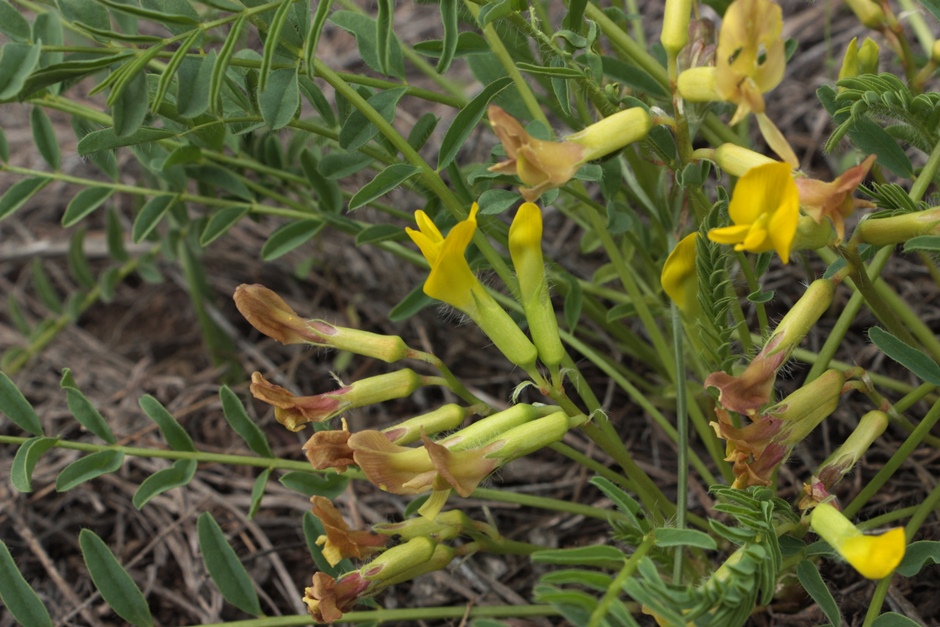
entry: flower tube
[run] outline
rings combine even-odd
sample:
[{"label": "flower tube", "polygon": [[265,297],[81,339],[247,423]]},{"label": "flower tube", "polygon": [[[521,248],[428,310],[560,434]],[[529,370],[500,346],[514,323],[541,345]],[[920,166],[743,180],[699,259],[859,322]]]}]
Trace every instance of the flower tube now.
[{"label": "flower tube", "polygon": [[830,503],[822,503],[812,510],[810,521],[812,529],[861,574],[868,579],[879,580],[891,574],[904,557],[907,542],[903,528],[896,528],[880,535],[866,535]]},{"label": "flower tube", "polygon": [[537,357],[537,350],[508,314],[500,307],[475,276],[465,258],[465,252],[475,232],[478,205],[474,203],[467,219],[456,224],[445,237],[425,212],[419,210],[415,214],[418,230],[406,228],[407,234],[419,248],[431,267],[430,273],[424,285],[424,291],[428,296],[446,303],[466,314],[474,321],[512,363],[524,368],[533,366]]}]

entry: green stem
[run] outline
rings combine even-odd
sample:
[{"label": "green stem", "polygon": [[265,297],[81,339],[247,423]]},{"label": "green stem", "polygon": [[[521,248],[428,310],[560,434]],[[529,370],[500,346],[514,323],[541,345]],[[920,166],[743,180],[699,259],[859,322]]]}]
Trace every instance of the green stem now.
[{"label": "green stem", "polygon": [[616,483],[622,487],[629,490],[635,490],[635,485],[626,478],[586,455],[567,445],[560,442],[550,445],[550,448],[574,461],[587,469]]},{"label": "green stem", "polygon": [[911,542],[929,515],[935,511],[940,501],[940,483],[938,483],[931,491],[921,504],[917,508],[905,528],[905,534],[907,542]]},{"label": "green stem", "polygon": [[940,142],[938,142],[932,151],[926,163],[911,188],[909,196],[915,203],[921,200],[940,169]]},{"label": "green stem", "polygon": [[894,311],[881,297],[875,289],[867,270],[857,251],[851,248],[840,247],[836,250],[846,261],[847,266],[851,268],[849,275],[855,287],[862,295],[868,307],[872,312],[893,334],[909,345],[917,344],[907,328],[903,326]]},{"label": "green stem", "polygon": [[676,375],[673,362],[673,352],[669,347],[656,320],[648,307],[645,297],[635,279],[635,270],[629,267],[618,246],[609,232],[602,216],[595,210],[588,208],[583,213],[587,218],[593,231],[597,236],[617,272],[619,278],[634,306],[638,315],[658,354],[660,361],[665,367],[671,381],[676,382]]},{"label": "green stem", "polygon": [[[760,288],[758,280],[751,262],[743,252],[737,251],[735,254],[745,277],[750,293],[757,292]],[[759,330],[762,337],[768,337],[769,333],[769,324],[764,303],[758,302],[754,304],[758,319]]]},{"label": "green stem", "polygon": [[[344,623],[370,623],[393,622],[401,623],[425,620],[479,618],[509,618],[550,617],[559,616],[560,612],[551,605],[535,605],[513,606],[508,605],[486,606],[477,606],[471,607],[443,607],[371,610],[344,613],[341,620]],[[201,624],[200,627],[302,627],[311,625],[313,621],[309,615],[268,617],[212,624]]]},{"label": "green stem", "polygon": [[931,409],[910,435],[901,445],[872,480],[867,483],[856,497],[844,510],[845,515],[850,518],[857,514],[860,509],[873,497],[922,442],[940,418],[940,400],[931,407]]},{"label": "green stem", "polygon": [[[396,149],[400,151],[406,161],[420,170],[421,179],[431,192],[439,198],[450,213],[459,219],[465,219],[468,212],[459,199],[450,189],[440,176],[391,124],[354,89],[333,71],[318,59],[314,59],[315,72],[320,76],[362,113]],[[504,283],[511,289],[516,285],[515,278],[502,257],[492,246],[480,230],[473,236],[475,244]]]},{"label": "green stem", "polygon": [[[687,405],[687,387],[685,383],[685,365],[683,343],[684,334],[680,317],[680,313],[674,302],[671,307],[674,348],[675,370],[677,377],[676,393],[677,455],[677,496],[676,529],[685,529],[688,508],[688,461],[689,443]],[[681,585],[683,551],[681,547],[677,547],[674,558],[673,582]]]},{"label": "green stem", "polygon": [[[582,342],[578,338],[563,332],[562,337],[564,341],[598,367],[630,396],[654,421],[659,427],[665,431],[674,442],[679,438],[675,429],[656,407],[634,386],[617,372],[612,365],[592,348]],[[700,475],[707,485],[713,485],[718,483],[694,450],[689,450],[691,464]],[[610,426],[610,433],[608,437],[612,437],[623,448],[619,435]],[[605,418],[598,421],[603,425],[609,425],[609,421]],[[606,452],[610,445],[606,443],[602,446]],[[649,481],[648,477],[643,473],[644,478]],[[655,491],[661,494],[657,487]],[[625,447],[622,452],[627,453]],[[617,456],[613,458],[619,462]],[[628,471],[628,476],[633,477]]]},{"label": "green stem", "polygon": [[459,379],[452,372],[441,359],[430,353],[414,349],[408,348],[408,358],[415,359],[427,363],[439,371],[446,383],[446,386],[455,394],[471,405],[482,405],[488,407],[492,410],[492,406],[477,397],[465,387]]},{"label": "green stem", "polygon": [[920,506],[909,506],[909,507],[893,510],[879,516],[874,517],[862,522],[857,523],[856,526],[863,531],[868,531],[880,528],[911,516],[918,510]]},{"label": "green stem", "polygon": [[[308,461],[299,461],[243,455],[211,453],[206,451],[182,451],[118,445],[107,445],[65,440],[58,440],[54,447],[70,450],[76,450],[91,453],[109,450],[115,450],[131,456],[175,460],[185,459],[205,463],[213,463],[238,466],[306,472],[313,474],[330,474],[331,471],[323,472],[312,469]],[[511,503],[579,515],[602,520],[609,520],[611,516],[618,517],[617,512],[556,499],[494,489],[479,488],[472,493],[471,498]],[[12,436],[0,436],[0,444],[20,445],[32,438]],[[359,470],[349,468],[343,475],[353,479],[365,479],[365,475]]]},{"label": "green stem", "polygon": [[[834,326],[818,354],[817,360],[813,365],[805,380],[806,384],[811,382],[829,368],[829,364],[849,330],[862,304],[863,298],[861,292],[855,292],[851,297],[839,316]],[[885,247],[878,251],[868,267],[867,272],[869,276],[878,277],[893,253],[893,248]],[[824,260],[832,254],[827,255],[825,250],[819,252]]]},{"label": "green stem", "polygon": [[[492,22],[484,27],[483,34],[491,50],[511,79],[531,116],[543,124],[547,130],[552,128],[532,90],[519,70],[501,39]],[[479,18],[480,8],[470,0],[465,0],[464,4],[471,14],[475,21]]]},{"label": "green stem", "polygon": [[608,587],[604,595],[592,612],[587,627],[596,627],[602,624],[611,606],[623,593],[623,586],[637,569],[641,561],[654,545],[655,539],[654,534],[649,534],[643,540]]},{"label": "green stem", "polygon": [[885,599],[894,575],[890,575],[879,581],[872,596],[862,627],[871,627],[880,614]]}]

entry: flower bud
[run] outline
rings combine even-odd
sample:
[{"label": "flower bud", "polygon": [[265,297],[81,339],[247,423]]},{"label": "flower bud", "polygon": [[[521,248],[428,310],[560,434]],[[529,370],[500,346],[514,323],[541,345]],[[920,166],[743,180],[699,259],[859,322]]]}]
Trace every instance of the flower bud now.
[{"label": "flower bud", "polygon": [[846,377],[838,370],[830,369],[812,381],[799,388],[771,408],[767,412],[783,422],[783,426],[776,440],[782,444],[792,446],[802,441],[827,417],[837,408]]},{"label": "flower bud", "polygon": [[803,295],[794,305],[779,323],[766,344],[763,352],[769,349],[771,354],[783,351],[789,352],[796,348],[820,318],[830,308],[835,292],[835,284],[827,279],[818,279],[812,282]]},{"label": "flower bud", "polygon": [[634,107],[619,111],[590,125],[578,132],[564,138],[565,142],[577,144],[585,148],[581,158],[581,164],[604,157],[646,137],[653,125],[652,118],[647,110],[642,107]]},{"label": "flower bud", "polygon": [[937,64],[940,64],[940,38],[934,42],[934,43],[931,49],[931,61]]},{"label": "flower bud", "polygon": [[727,441],[727,461],[733,462],[733,471],[736,477],[733,487],[742,488],[754,485],[769,485],[774,472],[789,456],[795,444],[805,438],[821,421],[835,410],[844,382],[844,375],[834,370],[829,370],[818,378],[799,389],[777,404],[759,413],[749,413],[750,424],[737,428],[726,410],[716,406],[717,421],[710,424],[718,436]]},{"label": "flower bud", "polygon": [[893,245],[903,243],[916,236],[940,234],[940,207],[934,207],[923,211],[909,213],[883,218],[870,217],[859,224],[856,229],[860,242],[878,246],[883,245]]},{"label": "flower bud", "polygon": [[799,504],[800,509],[806,509],[813,506],[829,495],[829,491],[849,473],[875,440],[886,430],[889,421],[886,413],[874,410],[864,414],[856,428],[840,447],[829,456],[818,468],[808,484],[804,486],[804,495]]},{"label": "flower bud", "polygon": [[724,143],[714,150],[714,162],[723,170],[734,177],[742,177],[749,169],[775,162],[775,160],[762,154],[732,143]]},{"label": "flower bud", "polygon": [[[879,67],[880,46],[875,41],[870,38],[866,38],[860,47],[858,54],[858,68],[859,74],[877,74]],[[937,49],[936,45],[933,49]]]},{"label": "flower bud", "polygon": [[239,285],[234,296],[236,306],[249,323],[264,334],[284,344],[304,343],[343,350],[389,362],[395,362],[408,356],[409,348],[400,337],[382,335],[354,329],[338,327],[321,320],[304,320],[277,294],[263,285]]},{"label": "flower bud", "polygon": [[583,414],[571,419],[564,411],[557,411],[549,415],[535,420],[529,423],[510,429],[488,444],[488,447],[498,447],[492,452],[488,454],[486,458],[498,460],[501,465],[529,454],[537,450],[561,440],[570,429],[587,420]]},{"label": "flower bud", "polygon": [[877,536],[866,535],[832,505],[828,503],[822,503],[813,509],[810,519],[811,528],[861,574],[868,579],[877,580],[885,578],[892,573],[904,557],[907,543],[904,528],[896,528]]},{"label": "flower bud", "polygon": [[557,406],[540,406],[521,403],[509,408],[478,420],[472,424],[442,440],[442,444],[453,450],[462,450],[487,443],[499,437],[508,430],[528,423],[540,417],[557,411]]},{"label": "flower bud", "polygon": [[663,47],[671,57],[675,57],[688,42],[692,0],[665,0],[663,24],[660,41]]},{"label": "flower bud", "polygon": [[887,25],[886,17],[882,8],[876,0],[844,0],[850,9],[854,12],[861,23],[866,27],[877,30]]},{"label": "flower bud", "polygon": [[394,444],[403,445],[416,441],[421,438],[421,433],[434,434],[457,428],[470,412],[468,409],[455,404],[447,404],[431,412],[414,417],[382,430],[386,437]]},{"label": "flower bud", "polygon": [[698,292],[698,278],[696,270],[696,252],[698,233],[693,232],[683,238],[672,251],[664,264],[661,276],[661,283],[665,292],[681,311],[688,316],[694,316],[699,309],[697,296]]},{"label": "flower bud", "polygon": [[518,210],[509,231],[509,246],[511,258],[517,275],[521,300],[532,338],[542,362],[550,367],[557,367],[566,355],[560,339],[555,312],[551,302],[542,253],[542,212],[535,203],[525,202]]},{"label": "flower bud", "polygon": [[570,180],[584,163],[607,155],[645,137],[652,126],[652,119],[646,110],[638,107],[621,111],[559,141],[540,140],[530,135],[520,122],[496,105],[488,107],[488,116],[494,131],[502,143],[507,159],[490,167],[489,170],[503,174],[514,174],[529,187],[519,189],[526,201],[534,202],[545,191],[562,186]]},{"label": "flower bud", "polygon": [[[848,44],[844,55],[842,65],[839,71],[838,79],[851,78],[859,75],[858,48],[857,37],[855,37]],[[840,91],[845,88],[839,88]]]},{"label": "flower bud", "polygon": [[827,246],[832,239],[832,227],[827,223],[818,223],[810,216],[801,216],[798,223],[795,237],[792,244],[791,251],[812,250],[817,250]]},{"label": "flower bud", "polygon": [[374,591],[377,592],[392,585],[403,582],[412,580],[424,574],[444,569],[451,563],[456,555],[456,550],[445,544],[437,544],[433,552],[429,558],[422,563],[389,577],[383,579],[375,586]]},{"label": "flower bud", "polygon": [[683,99],[692,102],[707,102],[720,101],[724,98],[718,93],[717,82],[717,69],[712,66],[703,66],[690,68],[679,73],[677,80],[677,90]]},{"label": "flower bud", "polygon": [[426,563],[433,555],[436,545],[433,541],[426,537],[415,537],[404,543],[388,549],[382,553],[359,571],[364,579],[371,582],[382,581],[387,581],[399,574]]},{"label": "flower bud", "polygon": [[472,272],[466,259],[465,252],[477,228],[476,218],[479,208],[475,202],[466,220],[460,222],[444,237],[429,216],[419,209],[415,215],[419,230],[406,228],[406,232],[417,245],[432,267],[423,289],[427,295],[453,306],[470,317],[510,361],[524,369],[534,366],[537,356],[537,350],[505,310],[501,308]]},{"label": "flower bud", "polygon": [[322,422],[335,417],[346,410],[365,406],[389,400],[407,397],[424,384],[424,378],[409,368],[398,371],[367,378],[329,393],[312,396],[297,397],[284,388],[269,382],[258,372],[252,374],[251,392],[254,397],[275,406],[275,418],[291,431],[299,431],[307,422]]},{"label": "flower bud", "polygon": [[826,279],[820,279],[813,282],[801,298],[782,319],[760,352],[740,375],[734,376],[719,371],[710,374],[705,380],[705,386],[719,388],[719,402],[724,409],[748,415],[754,414],[756,410],[770,401],[777,370],[782,366],[819,318],[831,304],[835,289],[834,283]]}]

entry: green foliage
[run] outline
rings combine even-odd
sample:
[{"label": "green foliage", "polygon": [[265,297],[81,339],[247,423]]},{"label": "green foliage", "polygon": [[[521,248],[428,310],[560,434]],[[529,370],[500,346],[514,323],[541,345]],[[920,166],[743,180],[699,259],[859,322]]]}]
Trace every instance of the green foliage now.
[{"label": "green foliage", "polygon": [[[433,498],[403,488],[402,518],[410,525],[444,524],[424,538],[461,561],[478,551],[531,554],[545,572],[532,594],[540,610],[578,625],[636,625],[643,610],[667,624],[741,625],[794,575],[834,626],[846,615],[809,557],[832,556],[828,546],[804,544],[805,525],[776,491],[782,483],[772,471],[767,488],[714,486],[715,508],[691,516],[682,481],[675,500],[643,460],[623,431],[641,427],[677,450],[679,471],[704,490],[718,467],[727,478],[740,471],[741,459],[784,445],[762,440],[760,407],[733,417],[728,445],[714,441],[714,400],[701,385],[712,373],[739,373],[759,349],[750,337],[768,338],[780,309],[800,305],[799,283],[814,278],[790,267],[784,276],[763,237],[779,225],[769,213],[755,219],[735,254],[708,234],[738,219],[728,213],[731,191],[716,149],[746,140],[747,123],[734,131],[722,121],[742,100],[708,103],[683,100],[675,68],[710,63],[711,37],[698,31],[678,62],[643,32],[644,17],[586,0],[571,0],[560,14],[550,2],[438,0],[410,10],[440,12],[440,38],[417,42],[404,39],[393,0],[378,0],[368,14],[351,2],[279,0],[61,0],[37,4],[0,0],[0,103],[26,115],[40,165],[27,168],[0,131],[0,170],[12,179],[0,196],[0,220],[25,216],[50,187],[68,201],[61,216],[67,273],[52,259],[32,256],[6,302],[10,327],[22,336],[0,359],[1,444],[16,448],[9,481],[20,493],[34,490],[34,474],[52,448],[81,451],[56,476],[60,493],[122,469],[128,456],[164,459],[135,488],[131,502],[138,509],[170,490],[188,487],[204,463],[251,467],[247,517],[263,512],[272,477],[299,497],[337,498],[368,473],[312,470],[297,449],[285,454],[252,419],[241,400],[243,343],[221,312],[202,250],[222,242],[248,220],[265,239],[246,254],[279,269],[288,262],[298,277],[334,262],[319,253],[323,242],[375,248],[399,263],[436,269],[448,248],[415,250],[404,231],[419,207],[446,233],[478,201],[478,228],[465,256],[494,302],[473,291],[473,315],[534,337],[563,315],[564,360],[516,364],[509,383],[562,414],[592,442],[590,451],[556,437],[555,449],[595,476],[585,493],[603,492],[603,506],[555,500],[497,486],[473,495],[608,520],[609,542],[540,550],[510,539],[464,506],[469,522],[448,517],[463,506],[453,494],[440,520],[426,513],[449,488],[447,462],[481,443],[461,443],[434,458]],[[68,367],[61,370],[65,404],[75,423],[53,435],[11,377],[99,302],[111,300],[128,277],[154,283],[170,279],[184,285],[208,355],[218,369],[220,413],[247,450],[222,453],[193,439],[202,430],[181,422],[152,395],[139,400],[167,444],[133,446],[78,387]],[[879,209],[871,219],[920,214],[935,204],[928,193],[940,180],[940,95],[925,88],[936,67],[911,54],[905,33],[885,28],[906,75],[850,73],[816,93],[836,128],[825,145],[830,153],[846,138],[865,154],[878,155],[873,182],[861,188]],[[843,258],[820,252],[832,281],[851,283],[887,329],[870,328],[868,338],[879,350],[929,384],[940,385],[940,343],[904,300],[876,282],[892,251],[865,246],[851,230],[843,242],[817,241],[828,228],[824,215],[805,263],[823,243]],[[210,512],[193,517],[206,569],[226,602],[264,623],[258,586]],[[153,625],[148,600],[102,539],[86,528],[78,544],[95,587],[123,622]],[[512,210],[540,176],[552,185],[539,199],[545,221],[538,284],[537,318],[508,252]],[[473,425],[503,413],[486,385],[505,376],[480,377],[470,386],[430,351],[443,349],[421,319],[421,349],[404,353],[437,373],[427,380],[470,408]],[[660,277],[673,242],[689,231],[699,233],[695,247],[696,313],[671,325]],[[832,324],[808,327],[778,354],[814,362],[808,381],[820,374],[856,321],[854,305],[836,313],[826,304]],[[372,594],[431,568],[414,564],[391,580],[347,558],[330,567],[321,537],[337,533],[308,511],[296,519],[317,568],[335,578],[360,569]],[[28,625],[51,625],[50,615],[0,542],[0,598],[15,620]],[[497,148],[483,117],[495,102],[529,132]],[[625,108],[648,114],[652,128],[631,145],[611,146],[632,130],[605,126]],[[896,572],[910,578],[938,559],[936,542],[915,542]],[[858,375],[880,409],[896,401],[888,392],[911,387],[880,373]],[[356,72],[332,66],[323,35],[355,39]],[[418,285],[386,315],[395,324],[415,316],[433,301]],[[940,248],[936,225],[927,224],[903,242],[905,252],[936,253]],[[895,469],[930,432],[930,413],[887,467]],[[575,162],[550,141],[567,138],[591,155]],[[873,604],[867,621],[875,625],[908,625],[899,614],[878,615]],[[343,283],[337,294],[352,305],[372,296]],[[94,235],[103,230],[108,257],[89,255]],[[76,145],[89,169],[72,170],[67,146]],[[850,212],[849,197],[827,199],[828,211]],[[263,332],[271,311],[254,311],[248,321]],[[291,314],[272,323],[296,330],[304,325]],[[518,426],[534,441],[543,434],[534,424]],[[704,3],[724,15],[731,2],[710,0]],[[940,18],[937,0],[920,0],[929,13]],[[889,409],[900,426],[911,423],[902,410]],[[787,59],[801,53],[792,39],[785,44]],[[479,343],[487,357],[499,356],[489,341]],[[712,459],[703,461],[694,447],[703,442]],[[799,481],[815,480],[799,465]],[[341,359],[357,359],[345,345]],[[754,56],[773,54],[766,43]]]}]

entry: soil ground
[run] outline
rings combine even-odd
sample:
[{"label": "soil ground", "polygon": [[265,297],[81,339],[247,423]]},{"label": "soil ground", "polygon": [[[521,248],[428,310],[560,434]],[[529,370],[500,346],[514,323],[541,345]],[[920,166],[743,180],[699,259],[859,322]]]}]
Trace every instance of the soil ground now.
[{"label": "soil ground", "polygon": [[[168,492],[138,511],[130,502],[137,485],[166,462],[129,456],[120,471],[60,494],[55,491],[55,476],[79,453],[56,449],[43,456],[33,477],[34,492],[20,495],[6,480],[0,482],[0,533],[27,579],[45,601],[57,625],[115,626],[122,622],[101,602],[82,564],[76,535],[84,527],[104,538],[144,591],[159,626],[210,623],[247,617],[224,602],[207,575],[197,549],[196,516],[210,510],[251,572],[267,615],[304,613],[301,597],[314,569],[299,523],[308,499],[272,480],[256,517],[246,517],[255,470],[202,464],[189,487]],[[215,301],[209,312],[234,341],[242,372],[261,371],[299,393],[312,394],[332,389],[331,371],[348,381],[387,371],[383,363],[277,344],[257,334],[237,313],[230,297],[240,283],[262,283],[280,293],[302,314],[373,331],[401,335],[408,343],[437,353],[477,392],[504,404],[521,377],[485,347],[481,334],[430,307],[400,325],[387,322],[386,313],[423,279],[422,274],[382,252],[332,233],[273,263],[259,261],[260,246],[279,224],[276,220],[243,220],[229,235],[206,248],[203,261]],[[161,261],[162,283],[150,283],[134,277],[120,284],[110,302],[95,304],[14,377],[50,432],[69,439],[87,439],[69,413],[59,381],[65,366],[125,445],[162,448],[162,438],[137,405],[138,397],[149,393],[165,404],[204,450],[223,453],[249,452],[222,417],[218,394],[222,373],[208,360],[180,266]],[[769,111],[812,173],[826,179],[843,169],[836,159],[820,153],[831,126],[814,96],[815,87],[832,81],[847,41],[866,34],[840,2],[809,2],[785,1],[786,34],[801,41],[784,83],[770,95]],[[0,226],[0,295],[17,302],[31,324],[53,315],[31,287],[32,264],[41,263],[60,295],[75,290],[67,269],[68,234],[58,224],[75,188],[54,185]],[[541,569],[526,559],[478,555],[450,568],[395,587],[377,600],[386,608],[527,603]],[[609,529],[603,521],[468,499],[462,506],[474,517],[487,517],[511,538],[562,548],[608,542]],[[641,467],[670,495],[676,490],[676,458],[669,440],[598,373],[586,371]],[[609,508],[609,502],[587,483],[591,475],[548,450],[510,464],[491,483],[527,493]],[[859,516],[861,520],[921,502],[940,476],[940,451],[922,446]],[[781,497],[792,499],[810,470],[845,436],[868,405],[862,400],[846,402],[796,453],[781,473]],[[933,328],[940,328],[940,292],[916,258],[897,258],[885,276]],[[926,625],[940,624],[935,568],[916,578],[895,580],[885,605]],[[337,501],[350,520],[360,526],[401,518],[406,501],[355,481]],[[849,625],[860,625],[874,586],[843,565],[825,560],[820,568]],[[757,626],[813,625],[825,622],[820,610],[804,596],[783,590],[774,604],[755,613],[749,624]],[[31,142],[26,105],[0,106],[0,121],[10,143],[14,165],[44,167]],[[442,399],[431,392],[349,415],[353,428],[385,424],[432,407]],[[874,319],[861,316],[838,357],[916,383],[870,347],[864,334]],[[906,435],[891,429],[839,489],[840,499],[849,500],[870,480]],[[776,311],[783,312],[819,268],[797,263],[773,269],[764,288],[777,290]],[[396,31],[412,43],[432,37],[440,21],[433,5],[401,4]],[[248,401],[249,413],[266,432],[278,455],[299,459],[306,435],[289,433],[276,424],[269,407]],[[594,259],[577,259],[578,231],[558,218],[547,230],[549,252],[589,277]],[[333,69],[361,70],[351,39],[332,29],[324,37],[322,51]],[[78,157],[67,119],[55,118],[68,174],[94,175],[96,169]],[[91,219],[85,249],[101,268],[105,262],[103,220]],[[24,340],[7,314],[0,311],[0,350],[23,345]],[[608,459],[577,432],[564,442],[606,463]],[[935,513],[925,522],[919,539],[940,539],[940,523]],[[15,449],[0,446],[0,477],[8,477]],[[694,489],[694,510],[704,515],[712,501],[702,489]],[[241,398],[248,399],[246,374],[232,387]],[[139,171],[129,162],[121,177],[130,184]],[[128,199],[117,197],[117,210],[128,220]],[[797,383],[805,370],[797,364],[786,377]],[[655,14],[660,2],[643,3],[643,14]],[[918,404],[907,413],[918,419],[927,409]],[[14,624],[0,608],[0,627]],[[0,189],[14,181],[0,173]],[[22,435],[5,423],[2,434]],[[839,292],[840,305],[849,297],[845,288]]]}]

